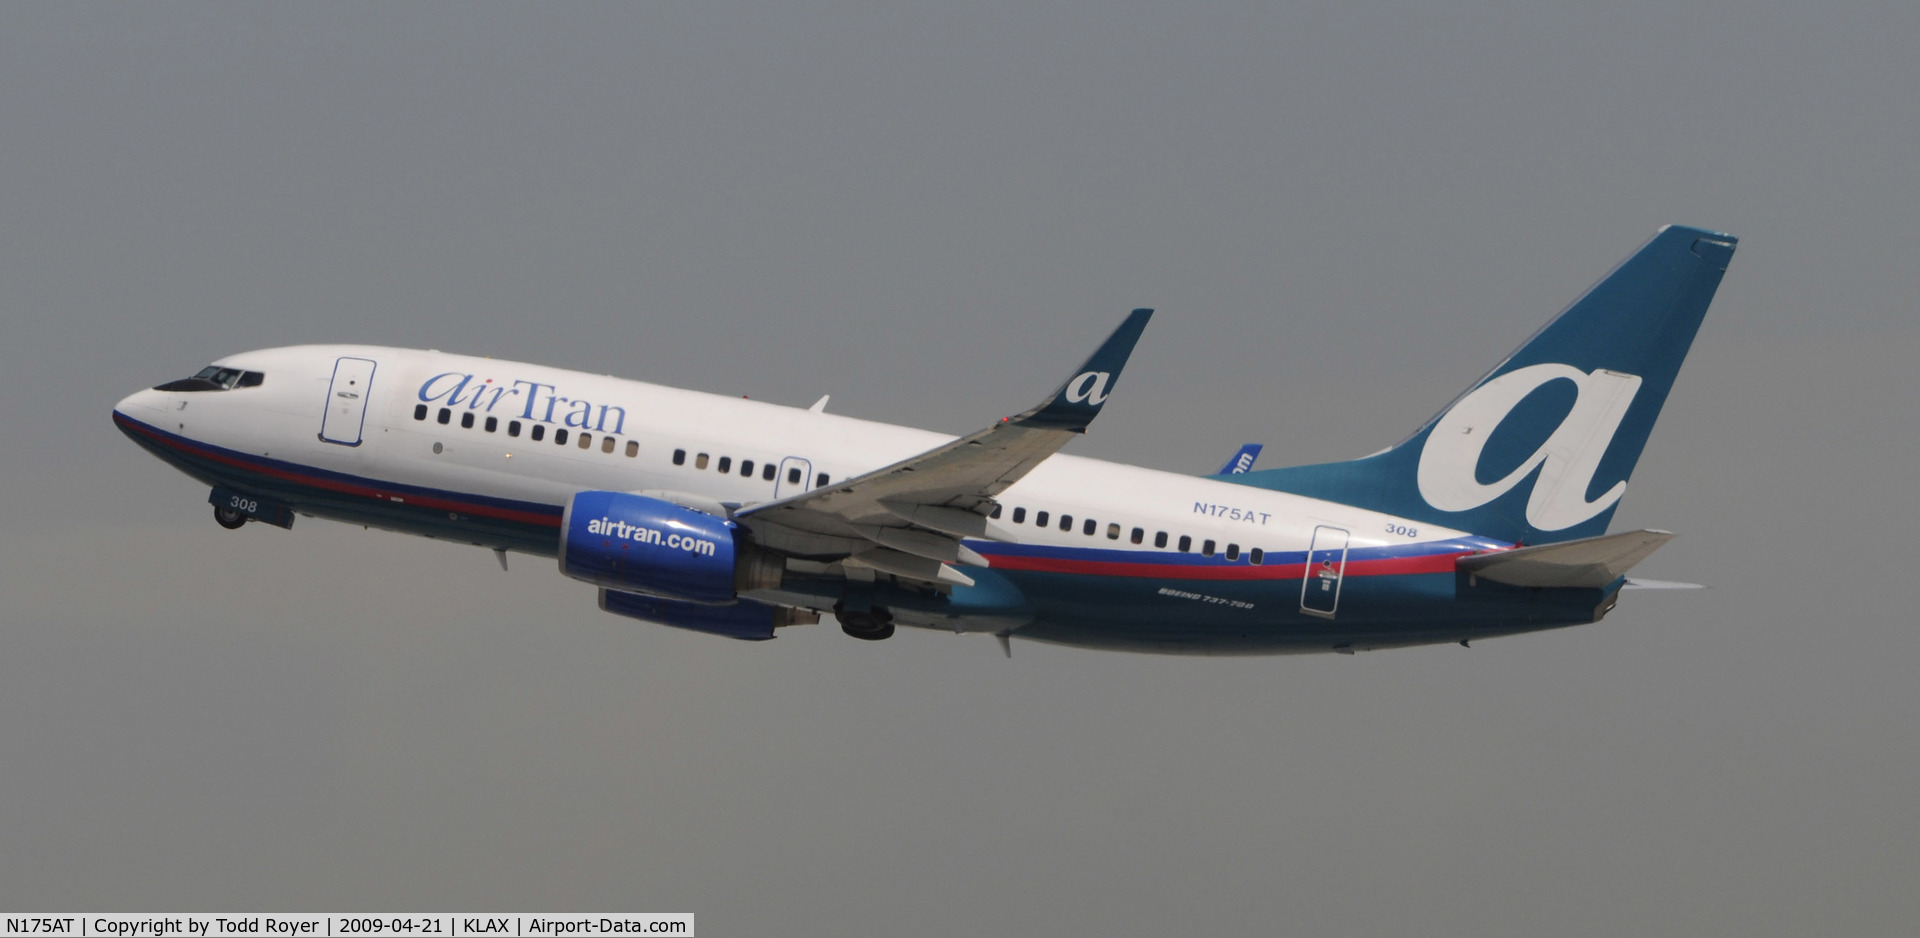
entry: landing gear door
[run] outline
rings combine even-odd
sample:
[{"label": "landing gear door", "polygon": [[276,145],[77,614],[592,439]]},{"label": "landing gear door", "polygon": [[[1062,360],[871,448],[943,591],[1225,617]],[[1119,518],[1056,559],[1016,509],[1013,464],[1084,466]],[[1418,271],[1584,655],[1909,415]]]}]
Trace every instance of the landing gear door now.
[{"label": "landing gear door", "polygon": [[338,359],[328,392],[326,410],[319,436],[322,441],[349,446],[361,445],[364,419],[370,394],[371,382],[376,366],[373,360],[343,357]]},{"label": "landing gear door", "polygon": [[1348,530],[1327,526],[1318,526],[1314,531],[1302,583],[1301,612],[1330,619],[1335,617],[1342,584],[1349,540]]},{"label": "landing gear door", "polygon": [[782,460],[776,480],[775,498],[779,499],[801,494],[809,490],[811,467],[809,460],[790,456]]}]

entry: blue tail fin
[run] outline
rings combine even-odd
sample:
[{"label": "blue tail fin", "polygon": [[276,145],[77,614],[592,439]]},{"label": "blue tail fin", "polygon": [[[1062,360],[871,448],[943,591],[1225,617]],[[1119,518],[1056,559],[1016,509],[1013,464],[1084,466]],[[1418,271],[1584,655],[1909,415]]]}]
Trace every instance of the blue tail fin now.
[{"label": "blue tail fin", "polygon": [[1738,242],[1731,236],[1693,228],[1666,227],[1405,441],[1376,455],[1352,461],[1216,476],[1222,480],[1348,504],[1513,542],[1548,543],[1603,534]]}]

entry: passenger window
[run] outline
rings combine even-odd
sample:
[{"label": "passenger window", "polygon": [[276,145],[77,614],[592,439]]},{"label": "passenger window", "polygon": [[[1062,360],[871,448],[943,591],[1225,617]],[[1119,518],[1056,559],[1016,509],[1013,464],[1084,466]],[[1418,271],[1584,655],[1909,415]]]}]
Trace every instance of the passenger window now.
[{"label": "passenger window", "polygon": [[425,421],[427,417],[429,409],[427,405],[423,403],[415,405],[414,412],[414,419],[417,421]]},{"label": "passenger window", "polygon": [[1168,541],[1168,536],[1167,532],[1161,531],[1156,533],[1154,543],[1154,548],[1166,548]]},{"label": "passenger window", "polygon": [[672,459],[672,464],[677,466],[684,465],[686,460],[686,451],[683,449],[676,449],[673,454]]},{"label": "passenger window", "polygon": [[1108,526],[1107,535],[1108,539],[1113,540],[1119,540],[1121,529],[1117,523],[1110,523]]},{"label": "passenger window", "polygon": [[1060,516],[1059,529],[1064,532],[1070,532],[1073,525],[1073,519],[1071,515],[1064,514]]},{"label": "passenger window", "polygon": [[[587,450],[591,448],[592,438],[590,434],[582,432],[579,435],[578,449]],[[608,441],[611,442],[611,437]]]},{"label": "passenger window", "polygon": [[830,481],[829,475],[825,473],[821,473],[817,475],[816,487],[824,487],[828,485]]},{"label": "passenger window", "polygon": [[638,441],[631,440],[627,442],[625,449],[625,455],[630,458],[637,457],[639,449]]},{"label": "passenger window", "polygon": [[1132,529],[1130,536],[1130,542],[1136,545],[1142,544],[1144,537],[1144,529],[1137,527]]},{"label": "passenger window", "polygon": [[1190,552],[1192,544],[1191,537],[1183,535],[1179,538],[1178,545],[1178,550],[1182,552]]},{"label": "passenger window", "polygon": [[729,473],[731,466],[731,457],[727,456],[723,456],[718,459],[717,467],[717,471],[722,474]]},{"label": "passenger window", "polygon": [[1262,548],[1251,548],[1249,555],[1249,560],[1252,565],[1262,565],[1264,560],[1264,553]]},{"label": "passenger window", "polygon": [[776,477],[777,467],[770,462],[763,465],[762,470],[762,477],[763,481],[773,481]]},{"label": "passenger window", "polygon": [[1229,561],[1235,561],[1239,558],[1240,552],[1239,544],[1229,543],[1226,550],[1226,559]]},{"label": "passenger window", "polygon": [[509,437],[519,437],[521,430],[521,423],[517,420],[509,422],[507,431]]},{"label": "passenger window", "polygon": [[1083,523],[1083,534],[1087,536],[1093,536],[1097,529],[1097,522],[1092,519],[1086,519]]},{"label": "passenger window", "polygon": [[1048,525],[1049,517],[1049,512],[1042,510],[1035,513],[1035,526],[1044,528]]},{"label": "passenger window", "polygon": [[602,439],[601,451],[606,454],[613,454],[617,442],[613,436],[607,436]]},{"label": "passenger window", "polygon": [[740,475],[744,477],[751,477],[753,474],[754,460],[742,460],[740,466]]},{"label": "passenger window", "polygon": [[569,431],[564,428],[557,428],[554,435],[556,445],[565,445],[569,436]]},{"label": "passenger window", "polygon": [[696,454],[695,461],[695,468],[702,470],[707,468],[709,460],[709,455],[705,453]]},{"label": "passenger window", "polygon": [[492,433],[497,431],[498,425],[498,418],[493,416],[488,416],[485,421],[484,428],[485,432]]},{"label": "passenger window", "polygon": [[801,482],[801,469],[797,467],[791,467],[788,471],[787,480],[790,485],[799,485]]},{"label": "passenger window", "polygon": [[461,427],[468,429],[473,428],[475,421],[475,416],[471,411],[462,414],[461,419]]},{"label": "passenger window", "polygon": [[536,423],[531,428],[529,434],[530,439],[534,441],[539,441],[543,440],[545,432],[544,424]]},{"label": "passenger window", "polygon": [[1012,521],[1016,524],[1024,523],[1027,510],[1023,507],[1016,507],[1012,515]]},{"label": "passenger window", "polygon": [[1212,557],[1215,552],[1215,542],[1210,539],[1204,541],[1202,549],[1203,556]]},{"label": "passenger window", "polygon": [[1003,506],[996,504],[989,516],[989,518],[997,520],[1002,516]]},{"label": "passenger window", "polygon": [[437,423],[444,425],[450,423],[451,411],[446,408],[441,408],[438,412],[436,419]]}]

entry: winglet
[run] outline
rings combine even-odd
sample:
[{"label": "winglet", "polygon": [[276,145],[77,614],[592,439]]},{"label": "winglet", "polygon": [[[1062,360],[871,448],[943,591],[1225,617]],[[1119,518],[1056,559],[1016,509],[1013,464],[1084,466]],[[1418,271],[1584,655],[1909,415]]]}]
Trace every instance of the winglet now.
[{"label": "winglet", "polygon": [[1153,310],[1143,308],[1134,310],[1079,369],[1044,403],[1023,413],[1006,419],[1008,423],[1027,428],[1083,432],[1098,414],[1152,314]]},{"label": "winglet", "polygon": [[1253,443],[1243,445],[1240,449],[1216,474],[1221,475],[1231,475],[1244,474],[1250,470],[1262,451],[1264,445]]}]

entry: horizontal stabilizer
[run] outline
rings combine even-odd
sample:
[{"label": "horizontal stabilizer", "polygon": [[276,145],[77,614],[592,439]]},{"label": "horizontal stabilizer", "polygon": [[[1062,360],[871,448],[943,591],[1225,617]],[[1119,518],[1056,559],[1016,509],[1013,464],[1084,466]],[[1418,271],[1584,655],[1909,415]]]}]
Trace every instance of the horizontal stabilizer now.
[{"label": "horizontal stabilizer", "polygon": [[1627,590],[1684,590],[1705,589],[1704,585],[1691,583],[1655,580],[1640,578],[1628,578],[1622,589]]},{"label": "horizontal stabilizer", "polygon": [[1528,587],[1599,588],[1611,583],[1674,536],[1670,531],[1640,530],[1589,538],[1520,548],[1509,551],[1463,557],[1458,562],[1459,568],[1476,576],[1510,585]]}]

